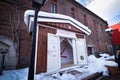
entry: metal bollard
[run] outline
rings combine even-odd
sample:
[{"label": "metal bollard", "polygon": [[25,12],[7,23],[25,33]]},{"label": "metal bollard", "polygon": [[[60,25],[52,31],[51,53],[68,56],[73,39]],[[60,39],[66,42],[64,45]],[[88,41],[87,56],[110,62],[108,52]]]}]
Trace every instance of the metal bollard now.
[{"label": "metal bollard", "polygon": [[7,54],[8,50],[6,49],[0,49],[0,56],[1,54],[0,59],[0,74],[1,76],[4,68],[4,66],[5,54]]},{"label": "metal bollard", "polygon": [[4,64],[5,55],[1,55],[0,58],[0,75],[2,75],[3,68]]}]

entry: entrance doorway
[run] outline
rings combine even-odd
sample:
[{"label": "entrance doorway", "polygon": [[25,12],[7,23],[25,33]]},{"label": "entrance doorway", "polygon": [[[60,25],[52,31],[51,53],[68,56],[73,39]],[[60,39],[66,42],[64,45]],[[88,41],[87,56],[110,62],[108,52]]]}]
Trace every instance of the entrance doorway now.
[{"label": "entrance doorway", "polygon": [[90,45],[87,47],[88,55],[88,56],[93,54],[94,52],[93,51],[93,47],[94,46]]},{"label": "entrance doorway", "polygon": [[[65,68],[77,65],[83,65],[87,64],[87,55],[86,46],[85,39],[81,39],[65,37],[57,36],[53,34],[50,34],[49,32],[48,36],[48,40],[47,44],[48,42],[47,49],[47,72],[55,71],[61,69],[61,68]],[[54,64],[54,65],[52,64],[53,62]]]},{"label": "entrance doorway", "polygon": [[74,65],[73,54],[72,40],[73,39],[67,38],[60,38],[60,49],[61,63],[61,68],[68,67]]}]

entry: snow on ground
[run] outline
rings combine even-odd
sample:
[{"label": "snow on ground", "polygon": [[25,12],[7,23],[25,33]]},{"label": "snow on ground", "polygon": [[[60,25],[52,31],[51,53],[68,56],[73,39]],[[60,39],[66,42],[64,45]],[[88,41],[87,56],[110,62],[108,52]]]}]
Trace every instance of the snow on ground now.
[{"label": "snow on ground", "polygon": [[[49,75],[46,75],[46,73],[43,73],[35,75],[35,80],[79,80],[91,74],[98,72],[103,72],[103,75],[108,75],[108,71],[109,72],[106,66],[118,66],[117,63],[116,63],[113,61],[106,61],[109,59],[114,59],[114,56],[110,56],[107,54],[100,54],[101,57],[100,58],[96,58],[94,55],[90,55],[88,58],[88,64],[84,66],[79,66],[73,69],[74,70],[82,72],[78,74],[76,74],[74,75],[69,73],[66,71],[61,75],[58,73],[53,74]],[[1,77],[0,75],[0,80],[27,80],[28,72],[28,68],[23,68],[25,69],[11,70],[3,71],[3,75]]]},{"label": "snow on ground", "polygon": [[105,53],[98,55],[101,56],[99,59],[106,60],[111,60],[109,59],[114,60],[115,58],[115,56],[111,56],[108,54]]}]

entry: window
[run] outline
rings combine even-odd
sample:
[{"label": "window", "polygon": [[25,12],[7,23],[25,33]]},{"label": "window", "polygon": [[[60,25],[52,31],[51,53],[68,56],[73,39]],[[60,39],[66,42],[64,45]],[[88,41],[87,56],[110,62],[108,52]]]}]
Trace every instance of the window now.
[{"label": "window", "polygon": [[51,6],[51,13],[56,13],[57,11],[57,5],[54,3],[52,3]]},{"label": "window", "polygon": [[75,12],[74,8],[71,8],[71,17],[75,18]]},{"label": "window", "polygon": [[85,13],[84,15],[84,22],[87,27],[87,18]]},{"label": "window", "polygon": [[93,23],[94,31],[97,32],[96,20],[93,20]]}]

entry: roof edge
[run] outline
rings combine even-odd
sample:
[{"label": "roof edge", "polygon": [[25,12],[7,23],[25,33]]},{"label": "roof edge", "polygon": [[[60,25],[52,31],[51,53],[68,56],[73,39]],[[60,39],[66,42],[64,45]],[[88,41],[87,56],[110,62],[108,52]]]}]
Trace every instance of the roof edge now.
[{"label": "roof edge", "polygon": [[[50,22],[50,21],[54,22],[59,21],[57,22],[69,23],[74,26],[88,35],[92,34],[91,33],[91,30],[86,26],[81,23],[73,18],[69,16],[63,15],[64,14],[51,13],[40,11],[38,14],[38,23],[39,21],[42,22]],[[34,14],[34,10],[26,10],[24,16],[24,21],[27,26],[29,26],[29,23],[32,23],[30,21],[32,20],[33,21]]]}]

